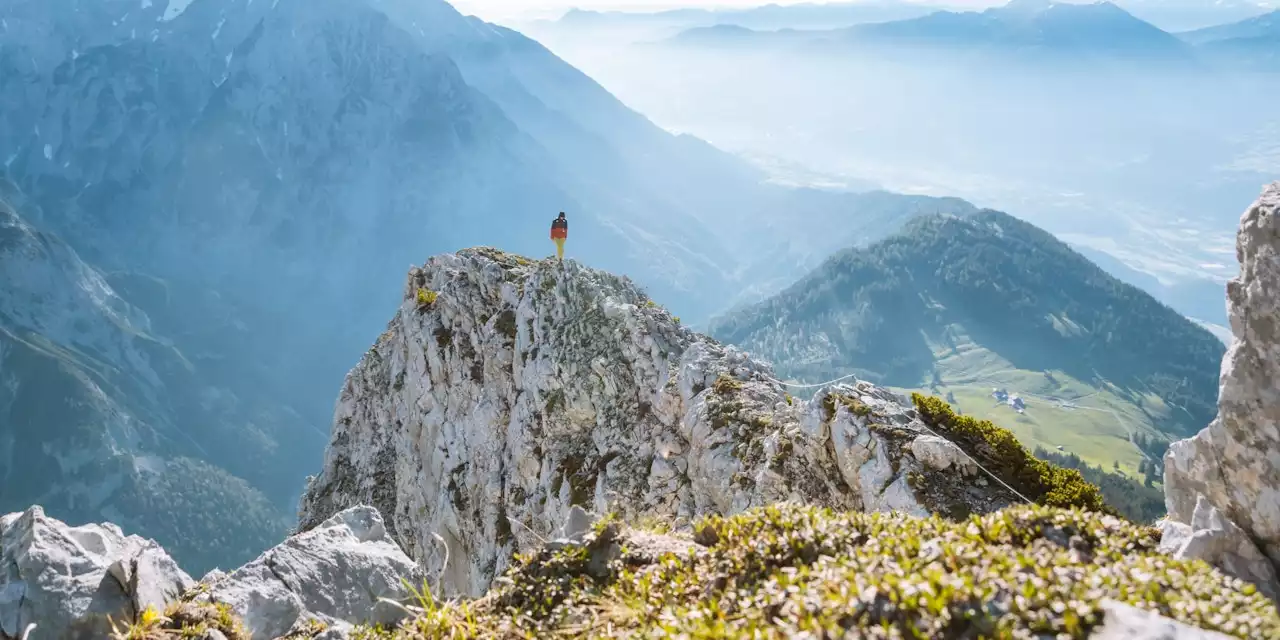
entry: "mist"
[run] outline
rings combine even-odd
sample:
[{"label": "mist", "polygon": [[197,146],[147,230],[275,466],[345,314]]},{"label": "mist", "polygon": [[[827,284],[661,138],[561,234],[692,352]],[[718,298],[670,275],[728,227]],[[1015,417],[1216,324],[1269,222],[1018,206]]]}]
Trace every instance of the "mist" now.
[{"label": "mist", "polygon": [[880,187],[897,192],[964,197],[979,206],[1005,210],[1050,231],[1106,265],[1113,274],[1145,289],[1188,316],[1225,325],[1222,284],[1234,274],[1234,236],[1239,214],[1255,197],[1259,186],[1280,174],[1280,84],[1273,73],[1219,68],[1190,58],[1132,55],[1115,57],[1046,53],[956,55],[954,51],[900,44],[853,47],[808,40],[791,31],[742,34],[727,28],[692,31],[671,39],[669,25],[601,38],[599,31],[544,24],[527,27],[545,44],[662,127],[696,135],[797,183]]}]

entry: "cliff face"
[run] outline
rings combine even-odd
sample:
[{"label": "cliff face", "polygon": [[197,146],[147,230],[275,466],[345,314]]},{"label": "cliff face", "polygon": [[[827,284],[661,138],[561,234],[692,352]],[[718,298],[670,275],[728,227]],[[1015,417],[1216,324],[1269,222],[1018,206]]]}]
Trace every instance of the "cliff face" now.
[{"label": "cliff face", "polygon": [[1165,487],[1169,518],[1164,527],[1165,548],[1176,555],[1202,558],[1233,575],[1251,581],[1273,597],[1280,597],[1277,569],[1280,564],[1280,183],[1273,183],[1242,217],[1236,245],[1241,274],[1227,285],[1229,319],[1234,339],[1221,365],[1219,416],[1195,437],[1173,444],[1166,456]]},{"label": "cliff face", "polygon": [[[929,435],[915,414],[893,394],[868,384],[825,390],[807,402],[789,396],[768,367],[738,350],[687,330],[628,280],[568,263],[533,262],[486,248],[439,256],[410,273],[399,312],[379,340],[347,378],[337,407],[333,435],[322,473],[311,481],[301,503],[301,528],[305,530],[345,507],[369,503],[383,513],[398,542],[433,575],[440,575],[443,592],[480,595],[506,567],[513,552],[527,550],[550,537],[574,504],[598,513],[615,511],[629,521],[653,517],[677,524],[706,513],[734,513],[787,499],[845,510],[898,510],[921,515],[940,508],[990,511],[1014,500],[977,475],[953,444]],[[948,491],[936,491],[908,479],[924,477],[925,466],[951,468]]]}]

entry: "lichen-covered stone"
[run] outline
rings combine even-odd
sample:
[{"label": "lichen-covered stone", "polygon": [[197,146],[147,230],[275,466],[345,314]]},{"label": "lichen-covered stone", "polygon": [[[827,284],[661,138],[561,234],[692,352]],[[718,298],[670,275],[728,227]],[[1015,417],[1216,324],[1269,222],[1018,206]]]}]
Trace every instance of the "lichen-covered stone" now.
[{"label": "lichen-covered stone", "polygon": [[[701,515],[734,513],[784,500],[855,510],[899,510],[923,515],[935,509],[912,479],[929,479],[907,447],[927,432],[903,398],[864,382],[827,389],[806,402],[788,395],[769,367],[740,351],[685,329],[628,280],[570,262],[532,261],[485,248],[438,256],[410,272],[401,307],[385,333],[348,376],[336,409],[332,439],[322,472],[309,484],[301,505],[302,530],[355,503],[377,506],[402,547],[440,581],[442,592],[479,596],[507,566],[512,555],[554,536],[572,505],[598,513],[616,512],[628,521],[658,516],[679,526]],[[982,505],[948,510],[984,512],[1010,503],[1000,489],[945,471],[950,499]],[[435,293],[428,304],[419,299],[423,290]]]},{"label": "lichen-covered stone", "polygon": [[[1216,542],[1196,546],[1212,556],[1201,556],[1242,578],[1257,581],[1260,589],[1280,598],[1280,585],[1275,578],[1280,561],[1280,183],[1273,183],[1242,217],[1237,239],[1237,256],[1241,266],[1240,274],[1227,285],[1229,319],[1234,339],[1222,363],[1218,418],[1195,437],[1172,444],[1165,458],[1166,502],[1171,523],[1195,527],[1198,515],[1215,509],[1219,516],[1199,518],[1203,523],[1219,523],[1215,534],[1199,538]],[[1229,537],[1239,546],[1234,550],[1222,549],[1225,534],[1235,526],[1244,534]],[[1189,539],[1194,533],[1172,525],[1165,532],[1180,539]],[[1188,552],[1186,546],[1172,541],[1167,546]]]}]

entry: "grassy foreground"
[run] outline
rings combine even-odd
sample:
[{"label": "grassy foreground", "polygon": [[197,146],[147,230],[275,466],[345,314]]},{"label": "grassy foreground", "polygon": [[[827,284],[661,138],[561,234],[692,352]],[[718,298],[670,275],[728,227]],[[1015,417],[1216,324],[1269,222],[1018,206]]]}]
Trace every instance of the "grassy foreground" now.
[{"label": "grassy foreground", "polygon": [[[1251,586],[1224,576],[1203,563],[1174,561],[1155,552],[1159,533],[1112,516],[1038,506],[1020,507],[958,522],[938,518],[920,519],[893,513],[839,513],[808,507],[777,505],[732,517],[703,519],[685,539],[636,532],[612,522],[601,523],[583,545],[525,555],[485,598],[471,602],[436,602],[425,596],[418,604],[418,617],[397,631],[362,629],[356,636],[365,640],[447,638],[775,638],[800,637],[952,638],[1085,637],[1101,623],[1100,602],[1106,598],[1126,602],[1196,626],[1247,638],[1280,637],[1280,618],[1274,606]],[[658,537],[677,550],[654,554],[648,549]]]}]

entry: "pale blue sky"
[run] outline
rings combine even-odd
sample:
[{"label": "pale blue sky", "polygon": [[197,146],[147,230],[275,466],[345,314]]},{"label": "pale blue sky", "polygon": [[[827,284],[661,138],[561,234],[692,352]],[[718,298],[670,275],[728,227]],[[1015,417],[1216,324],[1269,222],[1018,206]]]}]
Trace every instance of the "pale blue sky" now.
[{"label": "pale blue sky", "polygon": [[[572,7],[602,10],[653,11],[671,8],[695,6],[708,7],[747,7],[768,4],[797,4],[813,0],[690,0],[686,2],[658,0],[648,2],[633,0],[450,0],[460,11],[492,20],[528,17],[546,17],[557,16]],[[930,2],[930,4],[941,4],[979,8],[1003,3],[1007,0],[947,0],[943,2]]]}]

